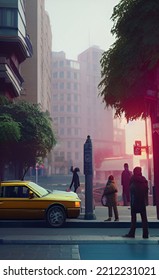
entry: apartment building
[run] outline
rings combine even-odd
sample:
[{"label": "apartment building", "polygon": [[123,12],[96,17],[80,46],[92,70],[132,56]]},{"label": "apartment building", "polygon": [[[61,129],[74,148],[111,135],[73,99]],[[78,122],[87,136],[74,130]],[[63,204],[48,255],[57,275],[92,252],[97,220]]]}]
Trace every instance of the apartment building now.
[{"label": "apartment building", "polygon": [[83,140],[81,137],[82,130],[81,117],[81,102],[80,79],[80,66],[78,61],[71,60],[67,59],[64,52],[52,52],[52,89],[53,93],[52,104],[52,113],[54,124],[56,128],[57,137],[58,143],[53,152],[52,169],[52,173],[57,174],[68,174],[70,166],[75,164],[80,167],[82,166],[83,155],[81,151]]},{"label": "apartment building", "polygon": [[106,109],[101,98],[98,94],[98,86],[101,76],[100,60],[103,52],[99,47],[93,46],[78,55],[78,61],[68,60],[64,52],[53,52],[52,61],[52,86],[53,94],[52,113],[54,121],[56,125],[58,138],[58,143],[53,152],[53,160],[52,173],[68,174],[71,165],[80,167],[82,174],[83,172],[83,146],[88,135],[91,136],[93,146],[94,164],[95,169],[99,167],[104,158],[109,157],[123,155],[125,152],[125,131],[120,127],[120,123],[115,120],[114,121],[112,109]]}]

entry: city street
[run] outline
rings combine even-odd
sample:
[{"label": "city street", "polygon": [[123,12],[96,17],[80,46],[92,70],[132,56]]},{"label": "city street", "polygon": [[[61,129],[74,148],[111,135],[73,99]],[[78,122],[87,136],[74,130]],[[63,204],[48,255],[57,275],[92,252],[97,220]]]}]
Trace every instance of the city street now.
[{"label": "city street", "polygon": [[48,228],[44,221],[0,221],[0,260],[28,259],[32,260],[41,259],[47,260],[58,259],[68,260],[73,259],[135,259],[159,259],[159,224],[155,216],[155,207],[148,207],[149,231],[150,235],[149,239],[142,239],[142,231],[141,226],[138,222],[135,239],[128,239],[121,237],[127,233],[130,225],[130,210],[126,207],[119,207],[120,217],[121,222],[104,222],[106,211],[105,207],[96,207],[95,212],[96,216],[96,220],[84,220],[84,213],[79,219],[73,220],[69,220],[63,228]]}]

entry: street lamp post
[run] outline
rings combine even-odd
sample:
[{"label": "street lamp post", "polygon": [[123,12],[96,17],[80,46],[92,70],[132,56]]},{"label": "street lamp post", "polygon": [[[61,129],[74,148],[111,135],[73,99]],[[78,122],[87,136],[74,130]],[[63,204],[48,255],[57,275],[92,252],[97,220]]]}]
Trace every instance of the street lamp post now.
[{"label": "street lamp post", "polygon": [[93,202],[93,170],[92,151],[92,144],[90,136],[88,134],[86,141],[84,145],[84,165],[85,183],[85,219],[90,220],[96,219],[95,215],[93,212],[94,207]]}]

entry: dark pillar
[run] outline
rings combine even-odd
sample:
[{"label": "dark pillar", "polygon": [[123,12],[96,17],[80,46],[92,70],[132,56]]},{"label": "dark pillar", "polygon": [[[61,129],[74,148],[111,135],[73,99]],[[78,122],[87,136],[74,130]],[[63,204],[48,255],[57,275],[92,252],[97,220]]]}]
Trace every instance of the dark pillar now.
[{"label": "dark pillar", "polygon": [[94,207],[93,202],[93,169],[92,150],[92,143],[90,137],[91,136],[87,136],[86,143],[85,141],[84,148],[84,165],[85,183],[85,219],[89,220],[96,219],[95,215],[93,212]]},{"label": "dark pillar", "polygon": [[158,132],[156,128],[157,124],[159,129],[159,122],[154,124],[153,125],[153,131],[152,135],[153,143],[153,154],[154,176],[155,195],[156,210],[157,214],[157,219],[159,219],[159,136]]}]

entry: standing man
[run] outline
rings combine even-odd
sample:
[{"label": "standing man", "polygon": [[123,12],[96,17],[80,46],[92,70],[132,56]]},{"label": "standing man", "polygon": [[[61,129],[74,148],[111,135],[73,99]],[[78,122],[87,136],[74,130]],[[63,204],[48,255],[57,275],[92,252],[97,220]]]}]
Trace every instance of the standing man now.
[{"label": "standing man", "polygon": [[123,204],[124,206],[128,206],[130,203],[130,192],[129,187],[130,179],[132,175],[132,173],[133,172],[129,171],[129,168],[128,163],[125,163],[124,165],[124,169],[121,175],[121,180],[122,190]]},{"label": "standing man", "polygon": [[141,167],[135,167],[133,171],[133,176],[131,177],[130,184],[130,192],[131,212],[131,227],[129,231],[129,233],[122,237],[133,238],[135,237],[136,223],[136,217],[137,213],[140,213],[142,222],[143,234],[143,238],[148,238],[148,223],[147,218],[146,207],[148,204],[148,182],[144,176],[142,176],[142,172]]}]

